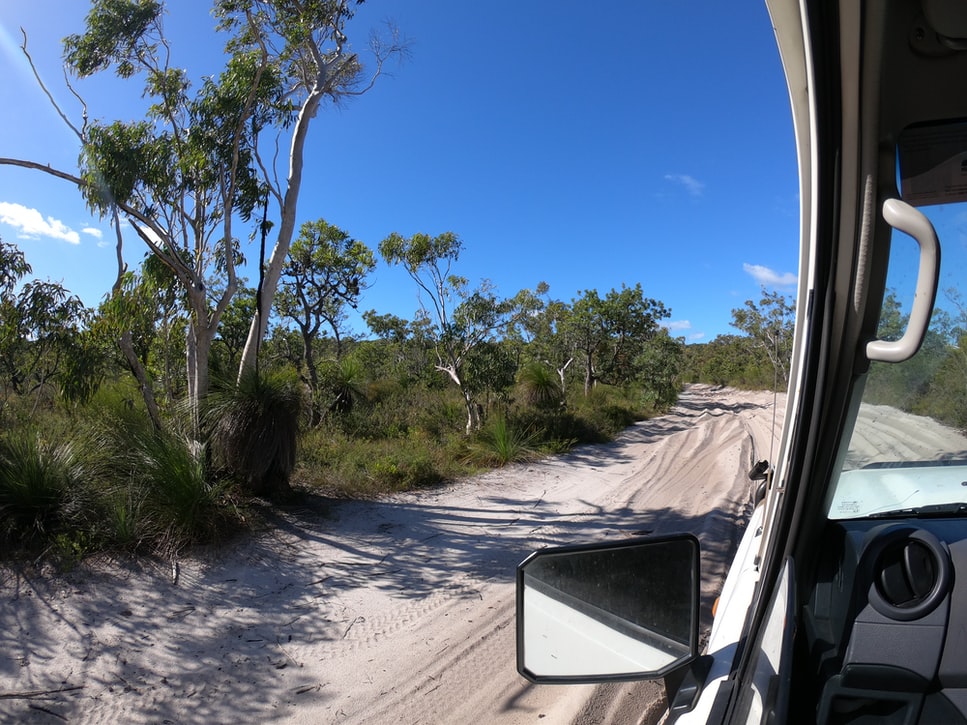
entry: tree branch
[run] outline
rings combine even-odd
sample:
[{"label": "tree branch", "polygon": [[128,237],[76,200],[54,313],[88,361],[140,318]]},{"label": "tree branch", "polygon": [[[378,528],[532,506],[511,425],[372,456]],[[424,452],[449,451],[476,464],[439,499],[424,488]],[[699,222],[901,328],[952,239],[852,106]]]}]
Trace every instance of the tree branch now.
[{"label": "tree branch", "polygon": [[[27,33],[22,27],[20,28],[23,39],[21,46],[21,51],[26,58],[36,81],[56,112],[64,122],[77,136],[79,140],[84,141],[84,135],[67,117],[55,100],[41,77],[27,49]],[[86,107],[85,105],[84,116],[86,127]],[[75,92],[75,97],[78,97]]]}]

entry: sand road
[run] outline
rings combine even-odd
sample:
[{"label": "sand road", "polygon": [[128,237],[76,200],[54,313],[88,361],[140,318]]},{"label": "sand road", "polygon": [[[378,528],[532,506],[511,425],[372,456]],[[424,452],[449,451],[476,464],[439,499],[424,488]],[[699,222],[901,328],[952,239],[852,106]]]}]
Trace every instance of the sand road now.
[{"label": "sand road", "polygon": [[176,568],[156,562],[100,562],[59,577],[0,569],[0,722],[147,723],[495,723],[633,723],[659,706],[660,686],[654,682],[617,686],[534,686],[515,672],[514,567],[532,550],[551,545],[685,531],[695,532],[703,546],[703,611],[707,614],[750,509],[751,485],[746,474],[754,459],[769,457],[773,434],[781,425],[784,398],[770,393],[692,386],[668,415],[635,425],[612,444],[585,447],[536,463],[512,466],[442,488],[369,502],[324,502],[273,514],[275,526],[224,551],[180,560]]}]

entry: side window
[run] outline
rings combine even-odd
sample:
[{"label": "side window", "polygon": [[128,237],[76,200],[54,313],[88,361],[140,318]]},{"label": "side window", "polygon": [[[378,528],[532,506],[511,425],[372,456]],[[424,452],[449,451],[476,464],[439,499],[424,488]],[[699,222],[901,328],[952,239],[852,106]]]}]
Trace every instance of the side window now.
[{"label": "side window", "polygon": [[[843,519],[885,514],[904,508],[955,505],[967,501],[967,437],[963,434],[967,427],[967,154],[954,151],[967,146],[967,123],[918,128],[905,133],[900,146],[900,188],[904,201],[917,207],[932,223],[940,243],[941,265],[936,299],[928,331],[917,354],[902,363],[872,362],[857,409],[847,451],[841,458],[841,472],[829,498],[829,517]],[[888,274],[878,329],[878,340],[896,340],[905,332],[914,301],[919,263],[919,247],[913,239],[895,230],[891,238]]]}]

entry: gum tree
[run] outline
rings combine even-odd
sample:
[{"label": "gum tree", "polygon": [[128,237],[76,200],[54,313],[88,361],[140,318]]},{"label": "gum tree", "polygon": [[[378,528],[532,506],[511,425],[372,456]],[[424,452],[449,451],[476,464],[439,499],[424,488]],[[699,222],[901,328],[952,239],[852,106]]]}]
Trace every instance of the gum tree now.
[{"label": "gum tree", "polygon": [[629,382],[636,376],[636,360],[646,345],[657,333],[659,321],[670,316],[671,311],[659,301],[644,297],[640,283],[632,287],[622,286],[620,290],[612,289],[602,298],[596,290],[586,291],[571,304],[571,313],[565,323],[569,330],[576,353],[584,367],[584,391],[586,396],[598,381],[615,386]]},{"label": "gum tree", "polygon": [[764,355],[774,369],[778,383],[783,388],[788,385],[789,365],[792,346],[795,317],[795,303],[786,299],[782,294],[762,288],[762,295],[759,301],[747,300],[743,307],[732,310],[732,326],[742,331],[748,336],[750,346],[756,351]]},{"label": "gum tree", "polygon": [[79,371],[77,365],[86,360],[80,338],[90,315],[81,301],[57,282],[34,279],[22,280],[33,271],[21,251],[16,246],[0,241],[0,393],[0,410],[11,392],[21,396],[35,396],[35,406],[46,387],[54,383],[70,386],[70,373]]},{"label": "gum tree", "polygon": [[278,294],[277,311],[280,316],[293,322],[299,330],[303,345],[303,361],[311,391],[315,394],[320,386],[313,351],[315,341],[319,338],[324,325],[329,327],[336,344],[336,358],[341,358],[341,325],[347,306],[356,309],[360,293],[367,287],[366,278],[376,266],[372,251],[363,243],[350,237],[348,233],[320,219],[302,224],[299,237],[292,245],[288,259],[282,270],[282,288]]},{"label": "gum tree", "polygon": [[498,298],[489,283],[485,282],[471,290],[467,279],[451,273],[462,249],[462,242],[454,232],[445,232],[434,237],[421,233],[406,238],[395,232],[380,242],[379,252],[389,265],[402,265],[418,286],[421,313],[430,323],[426,332],[435,352],[435,369],[445,374],[459,388],[464,400],[467,414],[466,434],[479,430],[482,420],[476,394],[480,385],[467,385],[465,366],[472,354],[539,307],[538,299],[527,289],[508,299]]},{"label": "gum tree", "polygon": [[[305,145],[312,122],[322,105],[366,92],[381,73],[385,61],[406,51],[396,37],[371,43],[373,63],[368,72],[348,41],[347,27],[360,0],[214,0],[213,13],[226,40],[226,68],[194,85],[186,70],[178,68],[164,30],[164,4],[158,0],[94,0],[82,33],[68,36],[64,42],[66,68],[75,79],[111,71],[122,81],[140,80],[149,106],[144,120],[129,122],[92,120],[85,105],[79,123],[72,122],[63,108],[56,110],[76,134],[81,150],[78,169],[64,171],[38,161],[3,158],[0,163],[39,170],[76,184],[93,211],[126,219],[152,254],[169,267],[186,294],[190,320],[186,348],[189,399],[195,408],[209,388],[209,356],[218,325],[239,285],[237,266],[241,260],[241,228],[264,245],[274,229],[274,241],[258,290],[258,300],[240,362],[240,373],[253,369],[295,226],[303,178]],[[288,154],[277,166],[274,157],[278,146],[288,146]],[[271,207],[278,224],[268,222]]]}]

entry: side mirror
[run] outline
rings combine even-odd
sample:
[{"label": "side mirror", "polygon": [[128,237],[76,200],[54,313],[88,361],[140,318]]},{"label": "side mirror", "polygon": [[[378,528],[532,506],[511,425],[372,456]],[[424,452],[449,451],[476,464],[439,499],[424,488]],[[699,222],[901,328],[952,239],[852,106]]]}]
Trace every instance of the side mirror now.
[{"label": "side mirror", "polygon": [[517,664],[519,673],[534,683],[581,683],[660,678],[694,660],[698,654],[699,585],[699,541],[690,533],[662,538],[629,540],[613,544],[572,546],[543,550],[532,555],[519,565],[517,576]]}]

